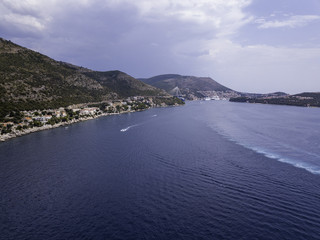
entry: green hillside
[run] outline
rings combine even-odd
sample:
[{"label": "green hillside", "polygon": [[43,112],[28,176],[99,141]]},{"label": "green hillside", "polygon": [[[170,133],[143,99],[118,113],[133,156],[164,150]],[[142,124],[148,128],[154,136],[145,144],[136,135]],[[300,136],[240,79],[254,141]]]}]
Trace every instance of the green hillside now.
[{"label": "green hillside", "polygon": [[24,110],[41,109],[62,107],[78,103],[97,102],[112,99],[122,98],[135,95],[144,96],[163,96],[167,95],[164,91],[146,84],[122,72],[118,71],[99,72],[62,62],[56,61],[44,55],[20,46],[4,39],[0,38],[0,119],[13,110]]},{"label": "green hillside", "polygon": [[261,97],[250,97],[246,96],[234,98],[231,98],[230,101],[235,102],[259,103],[263,104],[267,104],[286,105],[293,106],[314,107],[320,107],[320,93],[318,92],[304,92],[306,93],[302,93],[294,95],[279,96]]}]

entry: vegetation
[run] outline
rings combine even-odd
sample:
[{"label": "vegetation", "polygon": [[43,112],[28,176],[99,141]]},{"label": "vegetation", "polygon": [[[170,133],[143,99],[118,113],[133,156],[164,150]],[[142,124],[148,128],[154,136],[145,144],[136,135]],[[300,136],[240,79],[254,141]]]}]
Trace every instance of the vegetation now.
[{"label": "vegetation", "polygon": [[146,84],[120,71],[98,72],[66,63],[56,61],[46,56],[31,50],[24,48],[13,43],[0,38],[0,121],[1,123],[10,112],[18,112],[24,110],[32,110],[37,109],[41,111],[48,109],[56,109],[60,107],[66,107],[73,104],[96,102],[102,102],[108,100],[130,97],[131,96],[169,96],[164,91]]},{"label": "vegetation", "polygon": [[[104,113],[108,113],[112,114],[130,111],[140,111],[151,107],[182,104],[184,103],[178,98],[171,96],[164,91],[146,84],[120,71],[98,72],[87,69],[62,62],[59,62],[41,54],[22,47],[0,38],[0,131],[1,135],[6,135],[1,140],[6,139],[21,134],[29,133],[28,129],[41,127],[56,126],[61,123],[69,123],[89,117],[95,117]],[[76,105],[81,108],[72,107]]]},{"label": "vegetation", "polygon": [[164,97],[156,97],[158,98],[154,98],[153,101],[156,105],[159,105],[164,104],[170,106],[177,105],[181,105],[185,104],[183,100],[182,100],[177,97],[168,98]]},{"label": "vegetation", "polygon": [[4,117],[4,121],[0,125],[0,131],[1,135],[5,135],[1,140],[30,132],[26,129],[38,128],[34,130],[40,130],[39,128],[43,127],[47,128],[47,126],[59,126],[61,123],[66,124],[74,122],[76,120],[84,120],[88,118],[96,117],[105,113],[110,114],[121,113],[131,111],[140,111],[154,107],[183,104],[184,102],[178,98],[174,97],[158,97],[160,96],[152,97],[137,96],[124,99],[88,104],[81,104],[81,106],[70,106],[66,108],[39,110],[21,111],[12,111]]},{"label": "vegetation", "polygon": [[235,98],[231,98],[230,101],[233,102],[241,102],[256,103],[267,104],[288,105],[295,106],[316,107],[320,107],[320,93],[301,93],[301,94],[285,96],[286,97],[279,97],[259,98],[241,97]]}]

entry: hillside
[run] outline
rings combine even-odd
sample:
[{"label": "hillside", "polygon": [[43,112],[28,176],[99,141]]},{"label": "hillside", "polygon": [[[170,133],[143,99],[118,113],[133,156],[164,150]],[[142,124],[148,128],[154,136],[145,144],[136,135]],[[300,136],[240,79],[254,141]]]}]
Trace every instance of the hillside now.
[{"label": "hillside", "polygon": [[254,98],[265,98],[276,97],[274,98],[279,97],[285,97],[290,95],[284,92],[278,92],[262,94],[258,93],[252,93],[240,92],[241,97]]},{"label": "hillside", "polygon": [[62,62],[56,61],[44,55],[0,38],[0,118],[4,116],[13,110],[26,110],[52,108],[63,107],[73,104],[91,102],[98,102],[110,99],[124,98],[130,96],[153,96],[168,95],[164,91],[146,84],[122,72],[118,71],[99,72]]},{"label": "hillside", "polygon": [[252,97],[244,96],[235,98],[231,98],[230,101],[235,102],[259,103],[266,104],[287,105],[295,106],[314,107],[320,107],[320,93],[318,92],[305,92],[307,93],[303,93],[292,95],[284,95],[286,96],[281,95],[277,96],[261,97]]},{"label": "hillside", "polygon": [[207,93],[205,92],[234,92],[234,91],[220,84],[214,80],[208,77],[183,76],[175,74],[167,74],[165,75],[161,75],[150,78],[144,79],[139,79],[142,81],[155,87],[163,89],[170,94],[175,95],[178,93],[190,99],[194,97],[206,97]]}]

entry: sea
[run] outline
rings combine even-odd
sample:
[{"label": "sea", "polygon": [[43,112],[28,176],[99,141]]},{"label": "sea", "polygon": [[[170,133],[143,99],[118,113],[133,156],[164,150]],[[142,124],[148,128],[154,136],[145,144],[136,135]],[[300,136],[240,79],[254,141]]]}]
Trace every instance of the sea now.
[{"label": "sea", "polygon": [[50,130],[42,131],[0,143],[0,240],[34,239],[126,239],[248,239],[271,240],[320,239],[320,109],[285,106],[239,103],[224,101],[193,101],[179,107],[155,108],[146,111],[102,117],[92,120]]}]

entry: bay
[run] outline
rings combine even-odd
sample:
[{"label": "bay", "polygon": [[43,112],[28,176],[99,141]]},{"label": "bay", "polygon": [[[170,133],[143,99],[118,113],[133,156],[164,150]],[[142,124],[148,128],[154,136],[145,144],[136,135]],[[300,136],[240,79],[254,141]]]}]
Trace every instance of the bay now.
[{"label": "bay", "polygon": [[319,128],[320,109],[266,105],[233,103],[221,101],[201,102],[188,102],[184,107],[161,108],[135,113],[104,117],[60,128],[35,133],[0,144],[1,210],[1,238],[6,239],[319,239],[320,233],[320,155]]}]

